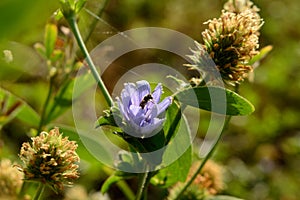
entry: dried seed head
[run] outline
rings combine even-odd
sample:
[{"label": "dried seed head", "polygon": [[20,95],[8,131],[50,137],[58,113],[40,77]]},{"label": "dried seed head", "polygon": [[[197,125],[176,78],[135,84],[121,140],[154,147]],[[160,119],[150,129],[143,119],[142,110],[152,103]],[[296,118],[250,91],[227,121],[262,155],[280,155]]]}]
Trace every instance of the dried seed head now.
[{"label": "dried seed head", "polygon": [[[223,177],[222,170],[221,166],[210,160],[208,160],[203,167],[201,172],[197,175],[195,179],[192,183],[184,192],[180,197],[179,199],[190,200],[200,200],[205,199],[206,196],[214,195],[221,191],[223,188]],[[169,192],[168,200],[171,200],[176,199],[179,193],[182,189],[185,184],[186,183],[178,182],[175,186],[170,189]],[[196,171],[201,163],[202,162],[195,162],[192,166],[189,172],[186,182],[189,181]]]},{"label": "dried seed head", "polygon": [[224,5],[224,10],[231,12],[238,13],[244,12],[244,11],[249,9],[253,11],[253,13],[256,13],[259,18],[260,18],[258,14],[257,14],[260,10],[259,8],[255,6],[253,2],[249,0],[228,0]]},{"label": "dried seed head", "polygon": [[56,192],[59,192],[64,189],[64,184],[71,185],[73,181],[79,177],[78,168],[78,163],[80,159],[75,151],[78,145],[73,141],[69,141],[67,137],[63,137],[58,128],[53,128],[49,133],[43,132],[38,136],[31,138],[32,144],[27,143],[23,143],[19,156],[24,163],[24,167],[21,167],[21,171],[23,171],[25,176],[25,180],[38,181],[48,185]]},{"label": "dried seed head", "polygon": [[[223,177],[222,170],[221,166],[210,160],[205,163],[205,164],[202,170],[197,176],[193,183],[193,184],[198,186],[198,188],[203,190],[203,189],[209,194],[214,195],[221,191],[223,188]],[[188,178],[188,181],[201,163],[197,162],[192,165]]]},{"label": "dried seed head", "polygon": [[[220,18],[215,18],[206,22],[209,28],[202,32],[204,43],[204,48],[215,63],[217,68],[221,75],[223,80],[227,83],[234,85],[244,80],[253,69],[253,68],[249,63],[252,58],[260,52],[258,51],[259,45],[259,31],[263,23],[263,22],[258,13],[259,9],[250,1],[246,0],[237,0],[235,1],[229,0],[225,5]],[[196,65],[200,62],[194,62],[195,68],[198,67],[198,71],[208,70],[200,67]]]},{"label": "dried seed head", "polygon": [[[203,200],[204,198],[204,192],[198,188],[198,187],[194,185],[191,185],[184,191],[183,195],[182,193],[178,199],[179,200]],[[181,191],[183,188],[184,184],[180,182],[173,187],[169,190],[169,194],[167,200],[173,200],[177,199],[178,195]]]},{"label": "dried seed head", "polygon": [[23,181],[23,174],[20,172],[19,172],[17,168],[13,166],[13,165],[9,159],[2,159],[4,160],[0,161],[0,199],[17,199],[17,195],[22,185]]}]

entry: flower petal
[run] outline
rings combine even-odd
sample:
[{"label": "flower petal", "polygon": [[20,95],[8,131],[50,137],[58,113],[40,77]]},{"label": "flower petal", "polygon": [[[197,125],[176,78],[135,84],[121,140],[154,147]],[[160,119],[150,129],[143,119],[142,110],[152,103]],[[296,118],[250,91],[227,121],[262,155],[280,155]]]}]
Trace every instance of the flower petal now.
[{"label": "flower petal", "polygon": [[[130,83],[126,83],[124,84],[125,88],[123,89],[125,89],[128,95],[129,97],[130,95],[130,102],[129,102],[130,104],[139,105],[140,100],[139,99],[138,95],[136,93],[137,89],[135,85],[136,84]],[[127,104],[126,105],[130,106],[131,105]],[[125,106],[125,104],[123,105]]]},{"label": "flower petal", "polygon": [[127,113],[124,107],[124,106],[118,97],[116,98],[120,112],[125,118],[127,120],[129,120],[128,114]]},{"label": "flower petal", "polygon": [[141,123],[141,122],[144,118],[144,113],[143,109],[139,106],[131,105],[129,109],[129,113],[128,113],[130,118],[133,122],[133,123],[137,124],[137,125]]},{"label": "flower petal", "polygon": [[[158,115],[164,112],[171,103],[173,98],[169,97],[165,98],[160,104],[159,102],[161,97],[162,91],[162,85],[160,84],[157,85],[152,94],[151,93],[150,84],[146,81],[142,80],[135,83],[128,83],[124,84],[124,88],[121,93],[121,98],[116,98],[119,108],[120,112],[123,117],[123,121],[120,125],[124,132],[135,137],[139,137],[140,138],[153,136],[155,134],[160,130],[165,119],[158,118]],[[153,98],[144,99],[145,96],[151,94]],[[142,102],[143,102],[143,106],[140,106]]]},{"label": "flower petal", "polygon": [[151,90],[150,92],[150,85],[147,81],[141,80],[143,81],[139,81],[136,83],[137,87],[137,91],[136,91],[139,97],[139,104],[145,96],[149,94],[150,94]]},{"label": "flower petal", "polygon": [[143,127],[147,125],[152,123],[154,118],[157,116],[158,110],[157,104],[155,104],[152,102],[147,103],[151,105],[148,106],[149,109],[143,109],[146,111],[144,117],[145,118],[141,121],[140,126]]},{"label": "flower petal", "polygon": [[124,107],[128,107],[130,104],[131,98],[128,92],[124,90],[123,90],[121,94],[121,100],[120,99],[117,101],[121,101],[122,100],[122,103]]},{"label": "flower petal", "polygon": [[158,104],[158,111],[157,115],[159,115],[167,109],[168,107],[172,102],[172,98],[170,97],[166,97],[162,102]]},{"label": "flower petal", "polygon": [[159,109],[157,104],[153,104],[153,108],[152,106],[151,111],[149,118],[150,116],[150,118],[152,122],[154,118],[157,117]]},{"label": "flower petal", "polygon": [[162,126],[163,123],[165,119],[161,119],[155,118],[154,121],[154,123],[147,125],[149,126],[142,127],[140,131],[143,138],[144,137],[149,137],[154,135],[159,131],[161,130]]},{"label": "flower petal", "polygon": [[126,107],[131,106],[129,105],[133,103],[132,97],[134,96],[133,94],[135,93],[136,89],[134,84],[132,83],[125,83],[124,86],[124,88],[121,93],[121,97],[124,107]]},{"label": "flower petal", "polygon": [[157,103],[161,100],[160,99],[162,92],[162,85],[159,83],[154,90],[152,94],[153,99],[155,103]]}]

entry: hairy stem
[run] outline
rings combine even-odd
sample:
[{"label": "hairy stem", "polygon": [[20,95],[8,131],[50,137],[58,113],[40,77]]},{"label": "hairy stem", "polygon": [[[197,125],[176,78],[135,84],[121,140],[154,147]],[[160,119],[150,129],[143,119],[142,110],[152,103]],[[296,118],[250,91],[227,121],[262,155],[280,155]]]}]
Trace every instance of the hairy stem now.
[{"label": "hairy stem", "polygon": [[145,200],[147,199],[146,195],[147,197],[147,188],[150,180],[149,176],[150,174],[151,173],[147,171],[144,173],[140,174],[139,178],[140,180],[138,181],[140,181],[136,197],[136,200]]},{"label": "hairy stem", "polygon": [[109,106],[111,106],[113,105],[113,101],[105,85],[97,71],[97,70],[89,54],[81,35],[76,21],[76,15],[74,14],[75,15],[67,16],[66,18],[75,37],[79,47],[81,50],[92,73],[92,74],[96,81],[100,89],[103,94],[105,99]]}]

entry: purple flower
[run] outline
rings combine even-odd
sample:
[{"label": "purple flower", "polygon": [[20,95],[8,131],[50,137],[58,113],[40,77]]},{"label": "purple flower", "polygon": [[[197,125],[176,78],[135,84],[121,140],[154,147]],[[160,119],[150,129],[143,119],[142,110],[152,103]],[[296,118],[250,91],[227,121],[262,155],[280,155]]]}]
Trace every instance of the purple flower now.
[{"label": "purple flower", "polygon": [[120,111],[122,118],[122,123],[118,125],[122,128],[124,132],[135,137],[143,138],[152,136],[161,130],[165,118],[160,117],[160,114],[162,114],[172,102],[172,97],[166,97],[163,101],[159,103],[162,92],[162,85],[159,83],[151,94],[149,82],[142,80],[135,83],[124,83],[125,88],[121,91],[121,98],[117,97],[117,101]]}]

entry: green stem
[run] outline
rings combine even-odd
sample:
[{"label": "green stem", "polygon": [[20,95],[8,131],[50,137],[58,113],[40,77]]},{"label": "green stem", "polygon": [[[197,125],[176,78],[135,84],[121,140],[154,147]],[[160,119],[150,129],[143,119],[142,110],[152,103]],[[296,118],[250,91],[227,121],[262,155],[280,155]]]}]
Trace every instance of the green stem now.
[{"label": "green stem", "polygon": [[192,177],[186,182],[184,186],[178,194],[175,200],[180,198],[180,197],[184,192],[193,182],[197,176],[201,171],[204,166],[208,160],[212,155],[215,149],[223,134],[227,128],[232,116],[227,116],[226,119],[225,123],[221,132],[218,136],[218,137],[215,143],[208,153],[201,162],[200,166],[198,168],[194,173]]},{"label": "green stem", "polygon": [[92,73],[100,89],[103,94],[105,99],[107,102],[109,106],[112,106],[113,105],[113,101],[105,85],[97,71],[97,70],[91,58],[85,45],[79,30],[76,20],[76,16],[77,15],[73,14],[70,16],[66,16],[66,18],[75,37],[79,47],[81,50]]},{"label": "green stem", "polygon": [[140,174],[139,178],[140,178],[139,188],[138,189],[136,197],[136,200],[140,200],[144,199],[146,200],[147,198],[146,199],[147,194],[146,196],[147,188],[150,180],[149,176],[150,178],[150,172],[147,172]]},{"label": "green stem", "polygon": [[[49,110],[47,118],[47,121],[44,120],[44,123],[48,123],[53,119],[53,115],[55,111],[56,107],[57,108],[59,100],[63,98],[63,96],[71,83],[66,76],[64,80],[60,85],[61,85],[61,88],[58,94],[58,95],[55,96],[56,99],[58,99],[58,101],[54,101],[54,102]],[[66,82],[67,81],[69,82]]]},{"label": "green stem", "polygon": [[[118,186],[118,187],[123,193],[128,200],[133,200],[135,199],[135,195],[132,190],[129,186],[126,181],[122,180],[120,180],[120,181],[115,184]],[[105,167],[102,168],[102,169],[105,173],[106,174],[109,176],[110,175],[114,172],[112,169]]]},{"label": "green stem", "polygon": [[133,200],[135,196],[131,189],[125,181],[120,181],[116,183],[120,190],[121,190],[128,200]]},{"label": "green stem", "polygon": [[54,78],[50,77],[50,82],[47,96],[42,109],[41,117],[38,129],[38,133],[41,132],[42,128],[43,128],[46,115],[46,111],[50,100],[53,89],[53,79]]},{"label": "green stem", "polygon": [[41,183],[40,182],[37,190],[37,191],[33,200],[37,200],[41,199],[41,197],[45,188],[45,184]]}]

